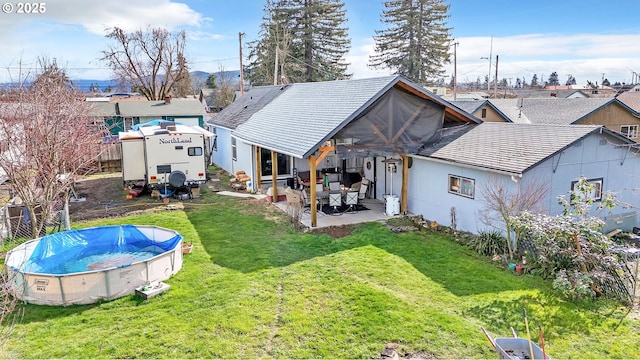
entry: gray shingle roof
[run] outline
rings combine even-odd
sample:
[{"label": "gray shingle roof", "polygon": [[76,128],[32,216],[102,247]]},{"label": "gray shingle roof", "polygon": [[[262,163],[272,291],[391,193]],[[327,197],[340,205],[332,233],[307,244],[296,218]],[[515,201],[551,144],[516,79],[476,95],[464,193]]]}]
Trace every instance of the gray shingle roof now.
[{"label": "gray shingle roof", "polygon": [[262,86],[252,88],[243,95],[239,97],[211,120],[207,123],[224,127],[231,129],[235,129],[241,124],[248,120],[251,116],[268,104],[274,99],[286,91],[289,85],[280,85],[276,86]]},{"label": "gray shingle roof", "polygon": [[206,115],[204,107],[199,100],[190,98],[173,98],[169,104],[167,104],[163,101],[118,101],[118,111],[121,116],[191,116],[204,116]]},{"label": "gray shingle roof", "polygon": [[96,116],[105,117],[111,117],[116,116],[116,104],[111,102],[90,102],[91,111],[92,115]]},{"label": "gray shingle roof", "polygon": [[606,98],[572,98],[568,99],[550,98],[541,99],[533,98],[520,98],[516,99],[490,99],[489,101],[498,109],[507,116],[513,123],[536,124],[572,124],[601,107],[614,99]]},{"label": "gray shingle roof", "polygon": [[475,127],[431,155],[432,158],[494,170],[502,171],[519,175],[544,160],[582,138],[603,127],[595,125],[553,125],[498,123],[486,122]]},{"label": "gray shingle roof", "polygon": [[621,94],[617,97],[617,99],[632,109],[637,112],[640,112],[640,91],[628,91]]},{"label": "gray shingle roof", "polygon": [[486,100],[473,100],[469,101],[462,100],[458,101],[449,101],[451,104],[465,111],[470,114],[472,114],[485,103]]},{"label": "gray shingle roof", "polygon": [[395,84],[397,76],[365,79],[294,84],[247,120],[236,128],[235,135],[247,141],[286,154],[301,158],[305,158],[314,151],[316,146],[331,137],[341,126],[354,118],[358,113],[369,105],[386,90]]}]

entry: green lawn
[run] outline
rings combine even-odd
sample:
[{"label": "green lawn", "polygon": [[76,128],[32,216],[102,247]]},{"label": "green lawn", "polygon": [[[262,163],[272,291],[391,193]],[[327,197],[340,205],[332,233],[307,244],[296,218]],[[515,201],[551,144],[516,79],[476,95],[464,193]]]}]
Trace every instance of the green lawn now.
[{"label": "green lawn", "polygon": [[305,234],[292,229],[283,214],[271,207],[265,210],[254,202],[207,194],[209,203],[188,206],[185,211],[165,212],[83,223],[79,227],[124,223],[159,225],[177,230],[195,245],[193,253],[185,256],[183,270],[166,282],[172,286],[168,293],[145,301],[134,295],[108,302],[86,306],[56,307],[25,305],[25,315],[4,350],[4,357],[9,358],[365,358],[379,357],[386,343],[398,343],[400,353],[429,353],[438,358],[498,358],[479,327],[484,325],[493,336],[508,336],[512,325],[521,336],[526,336],[522,309],[526,307],[533,341],[538,341],[538,325],[543,328],[547,353],[556,358],[640,358],[639,325],[625,309],[612,303],[578,304],[564,301],[547,284],[532,276],[515,276],[454,242],[449,235],[425,231],[396,234],[377,223],[358,225],[348,237],[335,239],[325,235]]}]

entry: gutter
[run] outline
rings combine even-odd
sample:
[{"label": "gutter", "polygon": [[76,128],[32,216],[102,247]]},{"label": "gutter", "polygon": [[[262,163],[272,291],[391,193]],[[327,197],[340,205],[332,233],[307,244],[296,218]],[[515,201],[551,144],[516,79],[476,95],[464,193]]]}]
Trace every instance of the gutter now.
[{"label": "gutter", "polygon": [[483,171],[497,174],[510,176],[514,180],[516,178],[521,179],[524,174],[517,172],[513,172],[495,169],[488,168],[475,165],[455,162],[421,155],[409,155],[415,158],[429,161],[449,165],[455,165],[470,169]]}]

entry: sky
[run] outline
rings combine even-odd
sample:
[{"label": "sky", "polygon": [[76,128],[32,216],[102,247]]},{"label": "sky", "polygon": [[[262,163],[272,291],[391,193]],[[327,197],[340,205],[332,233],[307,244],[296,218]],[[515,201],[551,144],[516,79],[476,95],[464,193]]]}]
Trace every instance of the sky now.
[{"label": "sky", "polygon": [[[459,82],[482,80],[490,73],[493,80],[498,65],[498,79],[508,79],[514,86],[517,78],[530,82],[533,75],[544,82],[554,70],[563,84],[571,74],[579,84],[594,83],[607,79],[611,82],[631,83],[640,71],[640,23],[636,20],[640,9],[640,0],[448,0],[450,18],[446,21],[457,44],[455,66]],[[248,42],[257,39],[266,0],[119,0],[97,1],[75,0],[44,0],[43,13],[17,13],[21,3],[4,0],[0,18],[0,82],[15,81],[23,73],[32,71],[39,57],[53,59],[62,67],[66,68],[71,79],[108,80],[112,74],[101,59],[101,52],[107,48],[106,29],[116,26],[131,31],[153,27],[163,27],[173,31],[185,29],[187,36],[187,55],[191,60],[191,69],[209,72],[240,69],[239,33],[243,33],[243,64],[247,64]],[[366,78],[391,74],[389,70],[368,68],[369,55],[373,53],[375,30],[385,29],[380,20],[383,0],[345,0],[351,48],[346,58],[354,78]],[[449,82],[454,71],[453,55],[450,63],[445,66],[445,81]]]}]

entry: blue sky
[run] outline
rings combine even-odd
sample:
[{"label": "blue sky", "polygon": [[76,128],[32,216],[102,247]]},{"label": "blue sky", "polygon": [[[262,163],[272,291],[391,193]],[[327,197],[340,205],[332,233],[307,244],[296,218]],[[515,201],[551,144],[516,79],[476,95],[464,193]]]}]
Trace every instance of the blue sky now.
[{"label": "blue sky", "polygon": [[[528,83],[534,73],[544,80],[555,70],[563,82],[572,74],[580,85],[588,81],[600,82],[603,76],[611,81],[630,82],[634,71],[640,73],[640,24],[637,20],[640,2],[633,0],[613,0],[609,1],[575,0],[450,0],[450,18],[448,23],[457,42],[457,69],[459,81],[474,81],[479,77],[483,80],[490,70],[488,58],[491,53],[491,78],[495,76],[495,58],[499,56],[498,79],[507,78],[515,84],[516,78],[524,78]],[[47,0],[45,14],[17,14],[14,9],[10,13],[0,12],[0,82],[18,79],[20,69],[29,72],[38,56],[54,58],[76,79],[108,79],[111,73],[99,59],[108,42],[104,37],[106,27],[118,26],[128,30],[160,26],[173,30],[185,29],[189,38],[187,46],[193,69],[212,72],[222,69],[234,70],[239,68],[238,32],[245,33],[243,54],[249,53],[245,43],[257,38],[265,0],[147,0],[125,1]],[[347,61],[355,79],[389,74],[389,70],[374,70],[367,66],[368,57],[373,50],[373,31],[383,29],[380,20],[382,0],[345,0],[351,46]],[[453,63],[446,67],[448,81],[453,71]]]}]

